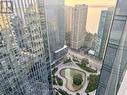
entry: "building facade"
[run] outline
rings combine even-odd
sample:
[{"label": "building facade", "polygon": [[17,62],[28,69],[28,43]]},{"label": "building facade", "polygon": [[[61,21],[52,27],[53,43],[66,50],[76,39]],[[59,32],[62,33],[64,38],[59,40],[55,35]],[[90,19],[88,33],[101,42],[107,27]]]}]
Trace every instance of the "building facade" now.
[{"label": "building facade", "polygon": [[1,14],[1,18],[2,22],[0,29],[0,58],[0,86],[0,95],[53,95],[52,87],[51,72],[50,62],[49,49],[48,35],[46,23],[45,13],[44,4],[43,0],[12,0],[13,4],[13,13],[9,14]]},{"label": "building facade", "polygon": [[[67,47],[65,45],[65,25],[64,21],[65,23],[64,16],[64,0],[56,0],[52,2],[52,0],[45,0],[46,13],[46,17],[48,28],[49,43],[50,49],[51,61],[53,64],[55,60],[56,61],[58,60],[65,55],[66,55],[67,51]],[[60,54],[61,52],[60,56],[55,56],[57,55],[56,52],[57,51],[59,51]]]},{"label": "building facade", "polygon": [[71,40],[72,26],[72,17],[73,7],[71,6],[65,6],[65,27],[66,35],[65,36],[66,44],[69,48],[71,45]]},{"label": "building facade", "polygon": [[[127,69],[127,57],[126,59],[127,53],[127,9],[126,11],[127,1],[125,0],[118,0],[117,3],[114,15],[112,22],[112,23],[110,31],[110,37],[108,42],[106,51],[101,72],[100,79],[97,91],[96,90],[96,95],[120,95],[116,92],[119,92],[119,88],[121,88],[121,85],[123,81],[125,74],[125,73]],[[124,85],[126,85],[125,83]]]},{"label": "building facade", "polygon": [[110,8],[106,10],[102,10],[101,13],[100,21],[99,26],[98,33],[96,41],[95,52],[95,56],[99,58],[100,59],[102,59],[104,56],[104,52],[106,47],[106,43],[108,38],[109,28],[110,28],[111,20],[113,12],[113,10],[112,12],[113,8]]},{"label": "building facade", "polygon": [[94,50],[95,49],[95,45],[97,36],[97,34],[92,34],[87,32],[86,35],[83,48]]},{"label": "building facade", "polygon": [[71,6],[65,6],[65,22],[66,32],[72,32],[72,17],[73,7]]},{"label": "building facade", "polygon": [[85,35],[86,29],[86,24],[87,16],[88,6],[84,4],[82,5],[77,5],[73,8],[72,21],[72,26],[71,41],[71,48],[77,50],[81,48],[84,44]]}]

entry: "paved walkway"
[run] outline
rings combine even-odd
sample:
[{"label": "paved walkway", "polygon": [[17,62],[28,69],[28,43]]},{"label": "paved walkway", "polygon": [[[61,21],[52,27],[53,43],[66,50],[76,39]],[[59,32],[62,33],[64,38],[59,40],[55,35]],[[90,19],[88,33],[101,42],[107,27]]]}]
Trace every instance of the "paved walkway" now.
[{"label": "paved walkway", "polygon": [[80,59],[87,58],[89,60],[89,64],[93,66],[99,70],[100,70],[102,66],[102,62],[97,59],[96,59],[93,57],[89,55],[85,54],[82,52],[77,52],[73,50],[69,49],[68,52],[67,56],[73,58],[73,56],[74,56]]},{"label": "paved walkway", "polygon": [[[83,70],[75,64],[75,63],[72,59],[73,62],[68,63],[64,64],[60,64],[57,66],[55,66],[59,69],[58,70],[55,74],[56,76],[57,74],[59,78],[60,77],[63,81],[63,86],[57,86],[59,85],[53,86],[58,89],[60,88],[68,92],[69,94],[76,95],[76,93],[80,93],[80,95],[87,95],[85,92],[85,90],[88,84],[87,78],[91,73],[88,72]],[[79,70],[86,73],[86,81],[81,89],[76,92],[73,92],[67,89],[66,86],[66,79],[61,76],[60,73],[61,70],[65,68],[71,68]],[[89,95],[95,95],[94,92],[91,94]]]}]

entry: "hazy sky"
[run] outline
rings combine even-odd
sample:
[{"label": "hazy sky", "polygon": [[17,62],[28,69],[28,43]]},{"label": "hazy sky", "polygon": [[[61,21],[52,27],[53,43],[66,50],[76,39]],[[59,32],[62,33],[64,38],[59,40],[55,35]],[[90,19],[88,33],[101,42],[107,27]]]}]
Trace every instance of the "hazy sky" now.
[{"label": "hazy sky", "polygon": [[95,33],[99,32],[98,31],[98,27],[100,18],[101,10],[105,10],[106,8],[110,6],[114,6],[116,2],[116,0],[65,0],[65,5],[70,6],[74,6],[76,4],[87,4],[89,6],[87,18],[87,23],[86,27],[88,32]]},{"label": "hazy sky", "polygon": [[83,3],[90,5],[113,5],[114,4],[116,0],[65,0],[65,4],[68,5],[82,4]]}]

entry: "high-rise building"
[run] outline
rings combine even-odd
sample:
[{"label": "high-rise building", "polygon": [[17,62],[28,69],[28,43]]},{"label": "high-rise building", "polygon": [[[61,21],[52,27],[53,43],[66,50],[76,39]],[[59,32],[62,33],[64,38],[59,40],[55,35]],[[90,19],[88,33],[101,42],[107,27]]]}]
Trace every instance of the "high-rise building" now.
[{"label": "high-rise building", "polygon": [[72,26],[71,41],[71,48],[77,50],[81,48],[84,44],[85,35],[86,29],[86,24],[87,16],[88,6],[84,4],[82,5],[77,5],[73,8],[72,21]]},{"label": "high-rise building", "polygon": [[0,13],[0,65],[0,95],[53,95],[52,87],[51,74],[50,61],[49,52],[47,31],[45,13],[43,0],[11,0],[11,1],[13,5],[13,13],[9,14],[6,14]]},{"label": "high-rise building", "polygon": [[73,7],[71,6],[65,6],[65,22],[66,32],[72,32],[72,17]]},{"label": "high-rise building", "polygon": [[11,20],[13,27],[13,31],[14,29],[13,34],[15,35],[15,39],[17,43],[19,48],[21,49],[25,49],[26,45],[27,45],[26,40],[27,40],[26,35],[26,31],[27,27],[26,29],[25,27],[22,20],[17,16],[16,16],[11,19]]},{"label": "high-rise building", "polygon": [[70,47],[71,45],[70,46],[71,42],[71,36],[70,38],[72,31],[72,17],[73,7],[71,6],[65,6],[65,26],[66,36],[65,34],[66,45]]},{"label": "high-rise building", "polygon": [[110,26],[111,22],[111,20],[113,12],[112,13],[113,8],[109,8],[106,10],[102,10],[101,13],[100,21],[99,25],[97,38],[96,41],[95,52],[95,56],[99,58],[100,59],[102,59],[104,55],[104,51],[105,49],[108,36]]},{"label": "high-rise building", "polygon": [[[127,67],[127,34],[127,9],[126,11],[127,1],[125,0],[118,0],[117,3],[115,11],[113,18],[111,27],[110,32],[110,37],[108,42],[106,51],[101,72],[99,84],[97,90],[96,95],[120,95],[121,91],[119,91],[123,85],[123,81],[125,83],[125,79]],[[124,91],[126,88],[125,84],[124,84]]]},{"label": "high-rise building", "polygon": [[65,25],[64,21],[65,23],[64,16],[64,0],[53,0],[55,1],[49,0],[45,0],[46,16],[46,17],[48,28],[49,43],[50,49],[51,60],[52,64],[53,64],[60,59],[66,55],[67,51],[67,46],[65,46]]},{"label": "high-rise building", "polygon": [[95,40],[97,36],[96,34],[93,34],[86,32],[86,35],[83,48],[86,48],[88,50],[89,49],[94,50],[95,46],[95,41],[97,40]]}]

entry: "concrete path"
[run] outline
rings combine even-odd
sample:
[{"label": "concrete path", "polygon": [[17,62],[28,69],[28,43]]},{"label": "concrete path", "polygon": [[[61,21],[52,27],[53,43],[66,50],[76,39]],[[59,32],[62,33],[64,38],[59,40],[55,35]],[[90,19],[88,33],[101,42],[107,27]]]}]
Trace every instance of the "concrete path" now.
[{"label": "concrete path", "polygon": [[[57,66],[55,66],[59,69],[58,70],[55,74],[56,75],[62,79],[63,81],[63,86],[57,86],[59,85],[53,86],[58,89],[60,88],[68,92],[69,94],[76,95],[76,93],[80,93],[80,95],[87,95],[85,92],[85,90],[88,84],[87,78],[91,73],[88,72],[83,70],[75,64],[75,63],[72,59],[73,62],[68,63],[64,64],[60,64]],[[61,70],[65,68],[71,68],[79,70],[86,73],[86,81],[82,88],[78,91],[77,92],[73,92],[67,89],[66,86],[66,79],[61,76],[60,73]],[[89,95],[96,95],[92,93],[92,94]]]}]

